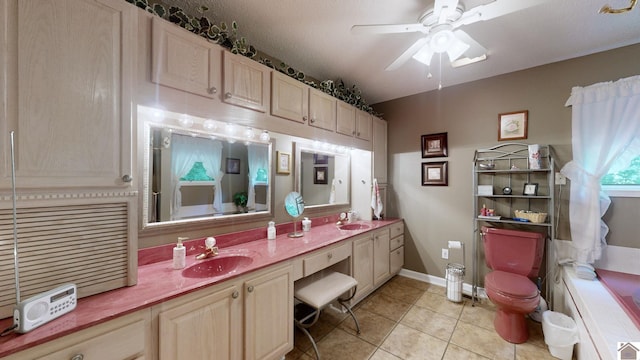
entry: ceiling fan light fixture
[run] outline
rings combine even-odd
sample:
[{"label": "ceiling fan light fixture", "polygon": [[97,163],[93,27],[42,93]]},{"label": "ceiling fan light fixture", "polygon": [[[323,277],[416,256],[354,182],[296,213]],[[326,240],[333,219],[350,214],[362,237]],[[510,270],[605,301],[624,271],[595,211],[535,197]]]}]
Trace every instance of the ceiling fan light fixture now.
[{"label": "ceiling fan light fixture", "polygon": [[450,62],[454,61],[463,55],[471,46],[454,36],[448,47],[446,51],[449,57]]},{"label": "ceiling fan light fixture", "polygon": [[442,30],[432,35],[431,39],[429,40],[429,44],[432,50],[436,53],[441,53],[447,51],[451,43],[455,38],[454,33],[450,30]]},{"label": "ceiling fan light fixture", "polygon": [[417,53],[413,55],[413,58],[418,61],[428,66],[430,65],[434,53],[428,43],[422,47]]}]

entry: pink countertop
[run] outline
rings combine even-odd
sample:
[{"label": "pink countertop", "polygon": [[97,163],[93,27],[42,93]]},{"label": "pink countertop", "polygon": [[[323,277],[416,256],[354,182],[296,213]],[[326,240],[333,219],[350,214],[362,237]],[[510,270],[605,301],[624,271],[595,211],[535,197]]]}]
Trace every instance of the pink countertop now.
[{"label": "pink countertop", "polygon": [[[342,230],[337,227],[333,218],[313,219],[312,229],[300,238],[288,238],[287,233],[292,231],[291,224],[278,225],[278,237],[274,240],[266,240],[266,229],[257,229],[228,235],[216,236],[221,256],[232,254],[241,254],[249,256],[253,259],[252,263],[236,271],[219,276],[206,278],[188,278],[181,275],[182,271],[172,269],[171,250],[173,245],[139,250],[138,285],[118,289],[80,299],[75,310],[26,334],[11,334],[0,338],[0,358],[25,349],[154,305],[168,300],[269,266],[336,243],[360,234],[392,224],[401,220],[397,219],[374,221],[358,221],[372,227],[365,230]],[[186,241],[187,253],[186,268],[197,262],[194,255],[200,252],[205,239]],[[12,325],[12,318],[0,320],[0,329],[4,329]]]}]

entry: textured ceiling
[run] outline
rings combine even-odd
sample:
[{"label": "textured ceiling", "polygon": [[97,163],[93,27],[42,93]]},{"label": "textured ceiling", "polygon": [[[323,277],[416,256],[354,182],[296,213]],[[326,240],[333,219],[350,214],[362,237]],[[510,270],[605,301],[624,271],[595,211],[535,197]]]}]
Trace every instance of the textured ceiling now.
[{"label": "textured ceiling", "polygon": [[[433,77],[428,79],[426,66],[412,59],[395,71],[383,70],[422,35],[418,33],[355,35],[350,31],[352,25],[374,24],[415,23],[422,12],[433,5],[433,0],[188,0],[158,0],[163,3],[181,7],[188,13],[198,17],[204,15],[216,22],[237,21],[240,34],[260,51],[275,57],[316,79],[342,79],[347,86],[356,85],[362,90],[364,98],[371,104],[436,89],[440,80],[443,87],[480,79],[633,44],[640,42],[640,6],[628,13],[617,15],[598,14],[598,10],[607,2],[616,9],[629,6],[629,0],[551,0],[533,7],[486,21],[466,25],[461,28],[488,50],[488,60],[458,68],[451,68],[445,55],[440,73],[437,55],[432,62],[431,71]],[[467,9],[492,0],[460,0]],[[197,11],[204,4],[209,10],[203,13]],[[526,2],[530,0],[497,0]]]}]

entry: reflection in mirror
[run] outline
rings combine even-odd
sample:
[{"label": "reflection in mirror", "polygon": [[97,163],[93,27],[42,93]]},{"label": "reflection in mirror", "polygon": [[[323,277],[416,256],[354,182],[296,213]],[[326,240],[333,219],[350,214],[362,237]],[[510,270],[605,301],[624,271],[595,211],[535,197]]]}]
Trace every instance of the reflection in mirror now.
[{"label": "reflection in mirror", "polygon": [[[145,138],[148,142],[145,172],[143,226],[180,221],[190,221],[210,218],[214,219],[238,216],[249,216],[256,213],[269,213],[271,209],[270,173],[271,163],[271,143],[264,136],[254,141],[253,129],[247,129],[242,136],[234,136],[229,127],[215,125],[212,120],[208,120],[207,126],[202,126],[206,131],[199,131],[194,128],[199,125],[190,124],[188,129],[183,128],[186,122],[182,119],[176,121],[177,126],[168,121],[145,122]],[[225,134],[217,133],[210,130],[225,127]]]},{"label": "reflection in mirror", "polygon": [[327,150],[314,149],[313,147],[307,147],[300,143],[296,143],[296,168],[295,166],[297,188],[303,198],[307,207],[344,204],[349,204],[350,172],[350,159],[344,148],[334,153]]}]

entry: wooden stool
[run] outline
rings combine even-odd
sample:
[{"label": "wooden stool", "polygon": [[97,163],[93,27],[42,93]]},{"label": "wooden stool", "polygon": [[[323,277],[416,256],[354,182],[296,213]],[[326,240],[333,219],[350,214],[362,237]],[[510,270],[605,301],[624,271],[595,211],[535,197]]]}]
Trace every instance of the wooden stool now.
[{"label": "wooden stool", "polygon": [[[320,360],[320,355],[316,344],[313,338],[307,329],[313,325],[318,321],[321,310],[336,299],[349,313],[353,319],[356,325],[357,333],[360,334],[360,327],[357,319],[347,303],[356,294],[357,282],[354,278],[339,272],[332,272],[322,278],[316,279],[309,277],[298,280],[295,284],[294,297],[301,302],[296,307],[294,318],[295,325],[307,335],[311,342],[318,360]],[[347,298],[339,298],[342,294],[351,291],[351,295]]]}]

